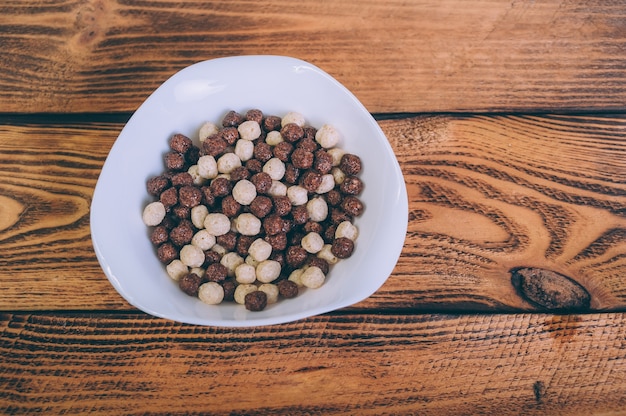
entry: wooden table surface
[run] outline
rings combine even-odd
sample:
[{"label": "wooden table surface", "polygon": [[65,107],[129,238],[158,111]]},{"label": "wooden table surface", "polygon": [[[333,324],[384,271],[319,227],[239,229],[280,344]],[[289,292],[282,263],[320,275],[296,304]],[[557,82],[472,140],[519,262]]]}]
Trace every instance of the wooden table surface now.
[{"label": "wooden table surface", "polygon": [[[113,0],[11,1],[0,5],[0,413],[88,414],[392,414],[455,415],[484,414],[549,415],[626,414],[626,3],[613,1],[377,1],[371,0],[222,2]],[[395,269],[382,288],[366,300],[345,309],[283,325],[237,329],[192,326],[152,317],[129,306],[106,280],[91,246],[89,213],[94,187],[108,151],[131,114],[160,83],[185,66],[207,59],[244,54],[273,54],[297,57],[317,65],[348,87],[377,119],[399,160],[409,195],[409,223],[404,248]]]}]

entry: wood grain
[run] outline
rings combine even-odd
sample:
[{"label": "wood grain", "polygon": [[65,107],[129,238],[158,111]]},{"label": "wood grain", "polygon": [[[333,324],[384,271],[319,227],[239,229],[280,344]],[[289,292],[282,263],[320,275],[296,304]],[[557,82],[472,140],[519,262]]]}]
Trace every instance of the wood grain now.
[{"label": "wood grain", "polygon": [[394,414],[447,415],[476,414],[573,415],[620,414],[626,406],[625,358],[626,316],[622,314],[603,314],[558,316],[537,314],[452,316],[444,315],[328,315],[280,326],[249,329],[222,329],[184,325],[142,315],[3,314],[0,320],[0,371],[0,413],[42,412],[48,414],[356,414],[379,415]]},{"label": "wood grain", "polygon": [[[626,117],[621,115],[605,116],[428,116],[379,121],[398,158],[408,187],[410,216],[405,246],[393,274],[377,293],[354,307],[360,309],[443,311],[534,311],[542,309],[522,298],[511,282],[511,270],[522,266],[543,269],[567,276],[590,293],[590,310],[626,310],[626,180]],[[0,310],[127,309],[131,308],[110,286],[97,263],[90,241],[89,205],[100,168],[122,125],[114,123],[76,121],[60,124],[0,124],[0,253],[0,279],[3,289]]]},{"label": "wood grain", "polygon": [[623,110],[626,99],[625,76],[626,10],[620,2],[597,0],[584,2],[463,0],[382,2],[376,0],[306,1],[217,1],[67,0],[62,2],[18,1],[3,1],[0,7],[0,112],[86,112],[133,111],[156,87],[175,72],[195,62],[225,56],[252,54],[289,55],[309,61],[330,73],[357,95],[371,112],[417,112],[541,110]]}]

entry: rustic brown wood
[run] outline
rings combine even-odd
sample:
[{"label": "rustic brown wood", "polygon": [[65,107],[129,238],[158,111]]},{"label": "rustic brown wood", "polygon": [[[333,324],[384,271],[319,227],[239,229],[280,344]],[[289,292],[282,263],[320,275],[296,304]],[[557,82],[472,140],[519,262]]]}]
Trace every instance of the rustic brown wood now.
[{"label": "rustic brown wood", "polygon": [[465,414],[584,415],[595,414],[622,414],[626,404],[625,355],[626,317],[623,313],[561,316],[535,314],[507,315],[329,315],[280,326],[249,329],[221,329],[184,325],[142,315],[3,314],[0,318],[0,413],[38,411],[48,414],[182,414],[418,414],[422,415]]},{"label": "rustic brown wood", "polygon": [[[397,155],[407,183],[410,205],[408,232],[403,253],[390,279],[375,295],[354,307],[391,309],[488,311],[539,310],[518,295],[511,281],[511,270],[518,267],[536,267],[561,274],[580,284],[591,296],[591,310],[626,310],[626,176],[626,116],[608,116],[432,116],[380,121]],[[122,125],[114,123],[67,123],[62,125],[44,124],[31,125],[0,125],[0,279],[3,289],[0,310],[125,309],[129,308],[104,277],[91,247],[89,224],[89,205],[100,168]]]},{"label": "rustic brown wood", "polygon": [[620,2],[596,0],[591,2],[456,0],[425,2],[382,2],[377,0],[305,1],[156,1],[75,0],[47,3],[31,1],[3,1],[0,7],[0,112],[90,112],[134,110],[160,83],[187,65],[207,59],[242,54],[277,54],[305,59],[323,68],[354,92],[371,112],[398,112],[538,110],[623,110],[626,99],[625,77],[626,11]]}]

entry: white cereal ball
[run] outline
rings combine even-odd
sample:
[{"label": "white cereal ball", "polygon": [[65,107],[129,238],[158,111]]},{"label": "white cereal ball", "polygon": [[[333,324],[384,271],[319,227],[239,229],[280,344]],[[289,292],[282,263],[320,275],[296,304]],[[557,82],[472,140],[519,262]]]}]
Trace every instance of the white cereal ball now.
[{"label": "white cereal ball", "polygon": [[308,201],[306,206],[307,208],[307,212],[311,221],[318,222],[325,220],[328,214],[328,206],[326,202],[323,198],[319,197],[315,197]]},{"label": "white cereal ball", "polygon": [[236,219],[236,231],[243,235],[250,236],[254,236],[260,233],[261,227],[261,221],[257,217],[250,213],[244,213],[239,215]]},{"label": "white cereal ball", "polygon": [[324,194],[334,189],[335,185],[335,180],[333,175],[331,174],[324,174],[326,175],[322,175],[322,179],[320,184],[317,188],[315,192],[318,194]]},{"label": "white cereal ball", "polygon": [[261,134],[261,129],[258,122],[251,120],[247,120],[240,124],[237,128],[241,139],[251,141],[257,139]]},{"label": "white cereal ball", "polygon": [[205,275],[206,270],[201,267],[194,267],[189,270],[189,273],[197,274],[196,275],[201,277]]},{"label": "white cereal ball", "polygon": [[241,159],[234,153],[229,152],[222,155],[217,161],[217,166],[218,172],[228,174],[234,169],[241,166]]},{"label": "white cereal ball", "polygon": [[207,207],[204,205],[197,205],[191,209],[190,214],[191,219],[192,223],[196,228],[200,229],[204,229],[204,223],[205,219],[209,212]]},{"label": "white cereal ball", "polygon": [[296,269],[291,272],[291,273],[287,279],[295,283],[298,287],[302,287],[303,285],[302,280],[301,282],[301,277],[304,271],[303,269]]},{"label": "white cereal ball", "polygon": [[282,182],[277,180],[273,180],[269,190],[268,194],[272,196],[286,196],[287,192],[287,186],[283,183]]},{"label": "white cereal ball", "polygon": [[292,123],[296,124],[301,127],[305,127],[305,119],[303,115],[297,112],[289,112],[282,118],[281,122],[281,126],[283,127],[288,124]]},{"label": "white cereal ball", "polygon": [[213,135],[218,133],[219,129],[219,127],[215,124],[211,122],[206,122],[201,125],[201,126],[198,133],[198,137],[200,142],[204,142],[207,138]]},{"label": "white cereal ball", "polygon": [[343,149],[338,147],[334,147],[334,148],[328,150],[327,152],[332,158],[332,166],[336,167],[340,165],[342,157],[347,152]]},{"label": "white cereal ball", "polygon": [[222,256],[220,262],[227,270],[228,276],[235,276],[235,269],[240,265],[244,263],[244,259],[236,252],[228,252]]},{"label": "white cereal ball", "polygon": [[248,264],[254,267],[255,269],[259,262],[260,261],[255,260],[252,256],[248,255],[249,256],[246,256],[245,260],[244,260],[246,264]]},{"label": "white cereal ball", "polygon": [[204,155],[199,158],[197,164],[198,168],[198,172],[200,176],[207,179],[211,179],[215,178],[218,174],[217,162],[213,156],[209,155]]},{"label": "white cereal ball", "polygon": [[337,145],[340,139],[340,134],[332,125],[325,124],[316,132],[315,139],[323,148],[331,148]]},{"label": "white cereal ball", "polygon": [[231,226],[230,219],[225,215],[221,213],[210,213],[205,217],[204,224],[204,228],[211,234],[215,236],[220,236],[225,234],[229,231]]},{"label": "white cereal ball", "polygon": [[259,239],[254,240],[250,246],[249,245],[248,253],[252,258],[258,262],[260,262],[268,259],[272,251],[272,247],[270,243],[261,238],[257,238]]},{"label": "white cereal ball", "polygon": [[144,209],[142,216],[143,222],[148,226],[156,226],[160,224],[163,220],[165,218],[166,212],[164,205],[159,201],[155,201],[148,204]]},{"label": "white cereal ball", "polygon": [[255,282],[256,278],[255,266],[245,263],[238,265],[235,269],[235,278],[238,283],[243,284],[250,284]]},{"label": "white cereal ball", "polygon": [[300,277],[302,283],[305,287],[314,289],[318,288],[322,286],[325,280],[325,275],[319,267],[315,266],[310,267],[306,268]]},{"label": "white cereal ball", "polygon": [[259,286],[258,290],[263,292],[266,293],[267,297],[267,304],[272,304],[277,302],[278,300],[279,294],[279,290],[277,285],[269,283],[266,283]]},{"label": "white cereal ball", "polygon": [[287,190],[287,196],[293,206],[297,206],[302,205],[308,202],[308,191],[304,187],[297,185],[291,185]]},{"label": "white cereal ball", "polygon": [[323,248],[317,253],[317,257],[327,261],[330,265],[332,265],[336,264],[339,260],[332,252],[332,245],[330,244],[325,244]]},{"label": "white cereal ball", "polygon": [[301,246],[308,252],[312,254],[316,254],[323,248],[324,244],[324,240],[319,234],[314,232],[310,232],[302,238],[301,242]]},{"label": "white cereal ball", "polygon": [[339,238],[344,237],[354,241],[358,238],[358,231],[357,227],[353,225],[350,221],[342,221],[337,227],[335,233],[335,238]]},{"label": "white cereal ball", "polygon": [[219,304],[223,301],[224,297],[224,291],[223,287],[219,284],[215,282],[208,282],[201,285],[198,290],[198,296],[200,300],[204,303],[211,305],[215,305]]},{"label": "white cereal ball", "polygon": [[274,157],[270,159],[266,162],[262,168],[263,172],[267,173],[272,179],[278,181],[282,179],[284,175],[286,170],[284,162],[279,159]]},{"label": "white cereal ball", "polygon": [[236,303],[241,304],[245,304],[245,296],[248,294],[258,290],[256,285],[252,284],[241,284],[236,287],[234,294],[234,299]]},{"label": "white cereal ball", "polygon": [[345,174],[342,170],[337,167],[333,167],[335,168],[332,168],[331,173],[332,174],[336,184],[338,185],[342,184],[345,179],[346,175]]},{"label": "white cereal ball", "polygon": [[188,172],[191,176],[194,184],[197,185],[202,185],[206,182],[206,178],[205,178],[200,175],[199,167],[197,164],[189,167]]},{"label": "white cereal ball", "polygon": [[241,161],[245,161],[249,160],[253,157],[254,153],[254,144],[252,141],[244,140],[238,140],[235,146],[234,153],[238,156]]},{"label": "white cereal ball", "polygon": [[215,244],[211,249],[211,251],[213,251],[217,253],[221,256],[225,255],[228,251],[227,249],[222,246],[218,244]]},{"label": "white cereal ball", "polygon": [[180,259],[186,266],[191,267],[200,267],[205,261],[205,255],[203,251],[198,247],[191,244],[183,246],[180,252]]},{"label": "white cereal ball", "polygon": [[279,131],[274,130],[267,133],[265,140],[266,143],[271,146],[275,146],[281,142],[284,141]]},{"label": "white cereal ball", "polygon": [[273,281],[279,277],[281,269],[280,263],[276,261],[272,260],[264,260],[258,264],[256,268],[256,272],[257,280],[262,283],[269,283]]},{"label": "white cereal ball", "polygon": [[189,269],[180,259],[175,259],[166,266],[166,270],[168,274],[173,280],[177,281],[184,276],[189,273]]},{"label": "white cereal ball", "polygon": [[210,233],[206,229],[202,229],[195,233],[191,240],[191,244],[199,248],[204,251],[210,250],[216,243],[216,237]]},{"label": "white cereal ball", "polygon": [[233,188],[232,193],[233,198],[241,205],[249,205],[255,198],[257,196],[256,187],[252,182],[246,179],[242,179],[237,182]]}]

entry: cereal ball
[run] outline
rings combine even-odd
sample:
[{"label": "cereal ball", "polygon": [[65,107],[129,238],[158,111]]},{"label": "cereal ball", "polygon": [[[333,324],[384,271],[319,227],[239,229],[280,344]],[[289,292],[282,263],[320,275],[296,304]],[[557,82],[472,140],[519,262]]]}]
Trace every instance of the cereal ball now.
[{"label": "cereal ball", "polygon": [[201,125],[201,126],[198,133],[199,140],[201,143],[205,141],[208,137],[212,136],[218,133],[219,129],[219,127],[213,123],[211,122],[206,122]]},{"label": "cereal ball", "polygon": [[194,185],[202,185],[206,182],[206,178],[202,177],[199,172],[199,168],[197,164],[193,164],[195,165],[190,166],[187,172],[192,178],[192,181]]},{"label": "cereal ball", "polygon": [[319,144],[313,139],[315,138],[303,138],[298,142],[296,146],[301,149],[307,152],[313,153],[319,148]]},{"label": "cereal ball", "polygon": [[306,268],[300,277],[301,282],[305,287],[314,289],[318,288],[322,286],[325,280],[325,276],[321,269],[315,266],[310,267]]},{"label": "cereal ball", "polygon": [[285,196],[287,192],[287,186],[283,183],[281,181],[273,180],[270,188],[268,192],[268,194],[275,197],[280,196]]},{"label": "cereal ball", "polygon": [[202,199],[202,193],[197,187],[188,185],[180,188],[179,191],[179,196],[178,196],[180,204],[188,208],[192,208],[200,204]]},{"label": "cereal ball", "polygon": [[307,264],[309,267],[314,266],[320,268],[320,269],[324,275],[327,275],[330,269],[330,265],[327,261],[323,259],[318,257],[313,256],[308,258]]},{"label": "cereal ball", "polygon": [[214,197],[223,197],[229,194],[232,190],[232,184],[228,178],[224,176],[219,175],[214,179],[212,180],[210,186],[211,192]]},{"label": "cereal ball", "polygon": [[281,130],[280,129],[281,125],[281,118],[273,115],[270,115],[264,118],[262,125],[264,130],[268,132]]},{"label": "cereal ball", "polygon": [[194,226],[199,229],[204,228],[204,221],[209,212],[207,207],[204,205],[199,205],[192,208],[190,214],[191,221]]},{"label": "cereal ball", "polygon": [[175,259],[166,266],[166,271],[169,276],[175,281],[179,281],[181,277],[189,273],[189,269],[180,259]]},{"label": "cereal ball", "polygon": [[191,139],[182,134],[174,134],[170,140],[170,148],[175,151],[183,154],[187,152],[191,148],[193,143]]},{"label": "cereal ball", "polygon": [[281,232],[286,232],[285,227],[286,227],[285,220],[277,215],[271,215],[265,218],[262,225],[264,230],[267,235],[273,235],[277,234]]},{"label": "cereal ball", "polygon": [[304,116],[301,114],[297,112],[289,112],[282,118],[281,122],[281,126],[283,126],[283,127],[288,124],[293,123],[300,127],[304,127],[306,122]]},{"label": "cereal ball", "polygon": [[290,156],[294,148],[293,144],[283,141],[274,146],[273,151],[274,157],[275,157],[284,162],[290,162]]},{"label": "cereal ball", "polygon": [[336,184],[339,185],[345,180],[346,176],[344,172],[340,169],[337,167],[331,170],[331,173],[333,176]]},{"label": "cereal ball", "polygon": [[250,284],[256,282],[256,277],[255,266],[245,263],[238,265],[235,269],[235,277],[237,282],[241,284]]},{"label": "cereal ball", "polygon": [[245,167],[250,171],[251,175],[262,172],[262,166],[263,164],[259,161],[255,159],[250,159],[245,162]]},{"label": "cereal ball", "polygon": [[279,277],[281,270],[281,266],[277,261],[271,260],[264,260],[259,263],[256,268],[256,272],[257,280],[262,283],[268,283],[273,281]]},{"label": "cereal ball", "polygon": [[287,236],[285,232],[281,232],[273,235],[265,235],[264,240],[268,242],[271,246],[274,251],[279,252],[285,249],[287,245]]},{"label": "cereal ball", "polygon": [[299,169],[307,169],[311,168],[314,160],[314,155],[313,153],[299,147],[292,152],[291,158],[293,166]]},{"label": "cereal ball", "polygon": [[234,293],[237,285],[236,285],[235,281],[231,280],[227,280],[221,283],[221,284],[224,291],[224,301],[234,301]]},{"label": "cereal ball", "polygon": [[335,233],[335,238],[340,238],[344,237],[354,241],[358,238],[358,231],[357,227],[353,225],[350,221],[342,221],[337,227]]},{"label": "cereal ball", "polygon": [[221,138],[230,146],[234,145],[238,140],[240,138],[239,133],[236,127],[227,127],[218,132],[218,136]]},{"label": "cereal ball", "polygon": [[346,213],[346,212],[339,208],[332,208],[331,211],[330,216],[332,225],[333,224],[338,224],[344,221],[349,221],[352,219],[351,216]]},{"label": "cereal ball", "polygon": [[211,207],[215,204],[216,199],[211,190],[211,186],[202,186],[200,189],[203,195],[202,202],[202,204]]},{"label": "cereal ball", "polygon": [[326,174],[321,176],[321,181],[318,187],[316,188],[315,193],[320,194],[324,194],[329,192],[334,189],[335,185],[335,183],[334,178],[332,174]]},{"label": "cereal ball", "polygon": [[234,231],[230,231],[227,233],[216,237],[216,243],[223,247],[228,251],[234,251],[236,246],[237,240],[237,235]]},{"label": "cereal ball", "polygon": [[227,267],[220,263],[211,263],[207,268],[205,274],[205,278],[207,281],[218,282],[223,282],[227,278],[228,272]]},{"label": "cereal ball", "polygon": [[208,282],[201,285],[198,290],[198,296],[200,300],[204,303],[211,305],[215,305],[219,304],[223,301],[225,292],[223,287],[219,284],[215,282]]},{"label": "cereal ball", "polygon": [[342,157],[346,152],[344,149],[336,147],[327,150],[328,154],[331,155],[332,159],[332,163],[333,167],[336,167],[340,165]]},{"label": "cereal ball", "polygon": [[217,236],[225,234],[229,231],[231,226],[230,219],[225,215],[221,213],[211,213],[206,216],[204,223],[204,227],[211,235]]},{"label": "cereal ball", "polygon": [[283,280],[278,282],[276,286],[278,287],[279,295],[287,299],[296,297],[298,294],[298,285],[294,281],[290,280]]},{"label": "cereal ball", "polygon": [[150,234],[150,240],[153,244],[157,246],[168,241],[169,237],[169,233],[167,228],[163,225],[159,225],[154,228]]},{"label": "cereal ball", "polygon": [[273,207],[272,200],[268,197],[261,195],[254,198],[250,204],[250,212],[259,218],[263,218],[268,215],[271,211]]},{"label": "cereal ball", "polygon": [[352,176],[356,175],[360,172],[362,167],[362,163],[360,157],[356,155],[347,153],[342,156],[339,167],[346,175],[352,175]]},{"label": "cereal ball", "polygon": [[307,210],[309,217],[311,221],[319,222],[325,220],[328,215],[328,206],[326,202],[323,198],[319,197],[315,197],[307,202]]},{"label": "cereal ball", "polygon": [[306,233],[310,233],[312,232],[320,234],[323,233],[324,228],[323,227],[319,222],[311,221],[311,220],[306,222],[302,228]]},{"label": "cereal ball", "polygon": [[361,180],[357,177],[353,176],[346,176],[340,186],[339,190],[343,193],[347,195],[357,195],[361,193],[363,188],[363,184]]},{"label": "cereal ball", "polygon": [[297,206],[305,204],[308,202],[308,191],[303,187],[298,185],[294,185],[287,188],[287,196],[293,206]]},{"label": "cereal ball", "polygon": [[249,253],[249,248],[255,239],[253,236],[247,236],[239,235],[237,239],[237,243],[235,249],[235,250],[239,255],[243,256],[247,256]]},{"label": "cereal ball", "polygon": [[239,135],[241,139],[250,141],[258,139],[261,134],[261,129],[259,123],[251,120],[247,120],[240,124],[237,128]]},{"label": "cereal ball", "polygon": [[326,193],[325,198],[328,204],[333,207],[339,205],[343,199],[343,197],[339,191],[335,189],[332,189]]},{"label": "cereal ball", "polygon": [[294,246],[287,247],[285,258],[286,264],[292,268],[298,268],[302,266],[305,262],[308,256],[307,251],[303,248],[299,246]]},{"label": "cereal ball", "polygon": [[241,180],[246,179],[246,180],[250,178],[250,171],[244,166],[240,166],[235,168],[230,172],[230,180],[234,182],[237,182]]},{"label": "cereal ball", "polygon": [[316,190],[320,185],[322,181],[322,174],[313,170],[308,170],[302,175],[301,180],[301,186],[305,188],[308,192],[312,193],[316,191]]},{"label": "cereal ball", "polygon": [[235,276],[235,269],[240,265],[244,263],[244,259],[235,252],[228,252],[222,256],[222,258],[219,263],[226,267],[228,276]]},{"label": "cereal ball", "polygon": [[237,216],[240,212],[242,207],[240,203],[236,201],[232,195],[227,195],[222,199],[221,204],[221,212],[225,215],[230,218]]},{"label": "cereal ball", "polygon": [[177,187],[181,187],[187,185],[192,185],[193,183],[193,177],[187,172],[180,172],[172,175],[170,179],[173,186]]},{"label": "cereal ball", "polygon": [[259,239],[254,240],[250,246],[248,250],[248,254],[255,260],[259,262],[266,260],[269,258],[272,252],[272,246],[261,238],[257,238]]},{"label": "cereal ball", "polygon": [[191,241],[191,244],[199,248],[203,251],[209,250],[216,244],[216,240],[215,236],[209,233],[206,229],[202,229],[195,233]]},{"label": "cereal ball", "polygon": [[244,179],[236,183],[232,191],[232,195],[235,200],[242,205],[250,205],[252,201],[256,198],[257,194],[256,187],[251,181]]},{"label": "cereal ball", "polygon": [[290,274],[288,278],[288,281],[295,283],[297,287],[302,287],[303,285],[301,278],[304,271],[303,269],[294,269]]},{"label": "cereal ball", "polygon": [[189,222],[183,221],[177,226],[172,229],[169,234],[170,241],[177,246],[181,247],[187,244],[190,244],[194,234],[194,231],[191,224]]},{"label": "cereal ball", "polygon": [[179,152],[171,151],[164,156],[164,162],[167,169],[171,171],[177,171],[181,170],[185,167],[186,161],[184,155]]},{"label": "cereal ball", "polygon": [[173,216],[179,219],[189,219],[190,217],[190,213],[191,209],[187,207],[181,205],[177,205],[171,209]]},{"label": "cereal ball", "polygon": [[277,181],[282,179],[285,173],[285,164],[279,158],[273,157],[266,162],[263,167],[263,172],[267,173],[272,179]]},{"label": "cereal ball", "polygon": [[271,147],[267,143],[263,142],[259,142],[255,144],[253,153],[255,158],[263,163],[267,162],[271,158],[273,157],[273,153]]},{"label": "cereal ball", "polygon": [[198,267],[202,266],[205,260],[205,255],[203,251],[199,247],[189,244],[182,247],[180,251],[180,259],[183,263],[189,267]]},{"label": "cereal ball", "polygon": [[259,109],[251,109],[246,112],[245,117],[246,120],[251,120],[255,121],[260,125],[263,121],[263,112]]},{"label": "cereal ball", "polygon": [[258,290],[256,285],[252,284],[241,284],[236,287],[234,294],[234,299],[236,303],[241,304],[245,304],[245,298],[247,294],[254,292]]},{"label": "cereal ball", "polygon": [[267,304],[272,304],[277,302],[278,300],[279,294],[279,290],[277,285],[269,283],[264,283],[258,287],[258,291],[263,292],[266,294],[267,298]]},{"label": "cereal ball", "polygon": [[323,259],[330,264],[336,264],[339,260],[332,252],[332,248],[331,244],[325,244],[323,248],[317,253],[317,257]]},{"label": "cereal ball", "polygon": [[166,176],[160,175],[162,176],[151,177],[153,178],[148,179],[147,184],[146,183],[148,193],[153,196],[158,196],[170,185],[170,181]]},{"label": "cereal ball", "polygon": [[253,236],[259,234],[261,227],[261,221],[257,217],[252,214],[248,213],[244,213],[239,215],[236,219],[236,229],[240,234],[249,236]]},{"label": "cereal ball", "polygon": [[235,127],[242,123],[245,119],[244,116],[233,110],[231,110],[226,114],[222,120],[222,126],[225,127]]},{"label": "cereal ball", "polygon": [[205,265],[209,265],[215,263],[219,263],[220,259],[221,261],[222,254],[218,253],[216,250],[216,245],[214,245],[209,251],[205,251]]},{"label": "cereal ball", "polygon": [[356,197],[351,195],[347,195],[341,202],[340,207],[348,214],[355,217],[361,215],[363,211],[364,207],[362,202]]},{"label": "cereal ball", "polygon": [[201,177],[208,179],[212,179],[216,177],[218,173],[217,163],[214,157],[210,155],[205,155],[200,157],[197,164],[198,168],[198,172]]},{"label": "cereal ball", "polygon": [[158,201],[148,203],[144,209],[142,217],[145,225],[150,226],[156,226],[160,224],[163,220],[166,214],[166,210],[164,204]]},{"label": "cereal ball", "polygon": [[188,273],[180,278],[178,281],[180,289],[185,293],[190,296],[197,296],[200,285],[201,285],[202,279],[201,277],[194,273]]},{"label": "cereal ball", "polygon": [[201,144],[201,155],[210,155],[215,157],[221,154],[225,151],[229,144],[222,138],[217,135],[209,137]]},{"label": "cereal ball", "polygon": [[179,255],[179,251],[174,244],[170,243],[171,242],[167,242],[160,245],[157,249],[157,257],[162,263],[167,264],[176,259]]},{"label": "cereal ball", "polygon": [[292,208],[292,204],[288,196],[277,196],[273,198],[273,203],[276,214],[280,216],[284,216],[290,213]]},{"label": "cereal ball", "polygon": [[268,193],[271,188],[272,184],[272,178],[268,173],[264,172],[260,172],[255,174],[251,177],[250,181],[255,185],[257,193],[262,194]]},{"label": "cereal ball", "polygon": [[332,161],[332,157],[325,149],[319,149],[314,154],[314,158],[313,169],[322,174],[326,174],[330,172],[333,167]]},{"label": "cereal ball", "polygon": [[322,249],[324,245],[324,241],[322,237],[318,233],[314,232],[310,232],[302,238],[301,244],[304,249],[308,252],[312,254],[318,253]]},{"label": "cereal ball", "polygon": [[289,143],[294,143],[300,140],[304,137],[304,131],[301,126],[295,123],[288,123],[284,124],[280,131],[281,137],[282,135],[283,140]]},{"label": "cereal ball", "polygon": [[294,207],[293,207],[291,212],[291,216],[295,225],[300,225],[304,224],[309,221],[309,217],[306,205],[302,205]]},{"label": "cereal ball", "polygon": [[264,309],[267,305],[267,297],[266,293],[258,290],[247,294],[244,299],[245,308],[251,311],[260,311]]},{"label": "cereal ball", "polygon": [[234,153],[225,153],[217,160],[217,164],[218,172],[223,173],[229,173],[235,168],[241,165],[241,159]]},{"label": "cereal ball", "polygon": [[254,143],[250,141],[246,140],[238,140],[235,146],[234,152],[239,158],[243,162],[250,160],[254,154]]},{"label": "cereal ball", "polygon": [[296,168],[292,163],[286,163],[285,168],[285,170],[284,181],[289,184],[295,184],[297,183],[300,176],[300,169]]},{"label": "cereal ball", "polygon": [[265,142],[271,146],[275,146],[284,141],[279,131],[269,131],[265,139]]},{"label": "cereal ball", "polygon": [[340,139],[340,135],[338,131],[331,125],[325,124],[318,130],[315,136],[315,140],[324,148],[331,148],[335,146],[339,143]]},{"label": "cereal ball", "polygon": [[252,256],[248,255],[245,259],[244,262],[247,264],[253,266],[256,270],[256,266],[261,262],[256,261]]},{"label": "cereal ball", "polygon": [[351,256],[354,249],[354,242],[350,239],[345,237],[341,237],[335,239],[332,244],[331,248],[331,252],[339,259],[343,259],[347,258]]}]

